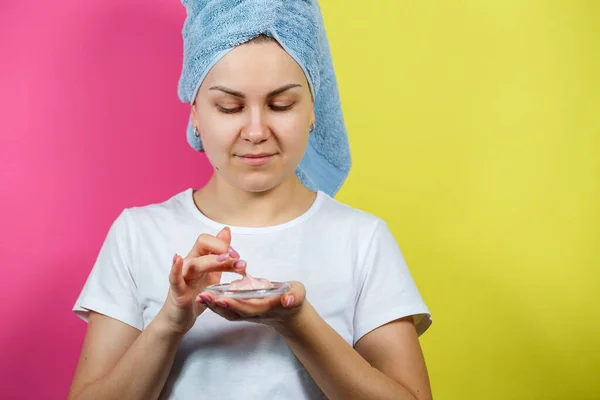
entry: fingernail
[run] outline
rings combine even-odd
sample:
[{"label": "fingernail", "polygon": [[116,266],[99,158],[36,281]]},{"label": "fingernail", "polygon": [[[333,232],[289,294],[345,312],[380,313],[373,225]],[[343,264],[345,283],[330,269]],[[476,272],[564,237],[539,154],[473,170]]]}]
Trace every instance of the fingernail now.
[{"label": "fingernail", "polygon": [[230,247],[228,251],[229,255],[234,258],[240,258],[240,256],[238,252],[231,247]]},{"label": "fingernail", "polygon": [[234,266],[234,269],[242,269],[246,267],[246,262],[243,260],[239,260],[235,262],[233,266]]},{"label": "fingernail", "polygon": [[216,258],[217,262],[222,262],[228,259],[229,255],[228,253],[224,253],[220,255]]},{"label": "fingernail", "polygon": [[206,304],[210,304],[211,302],[211,298],[209,296],[201,294],[199,297],[200,297],[202,303]]},{"label": "fingernail", "polygon": [[173,257],[173,262],[171,263],[175,264],[177,259],[177,255],[178,256],[176,252]]},{"label": "fingernail", "polygon": [[286,300],[286,307],[290,307],[294,302],[294,296],[289,296]]},{"label": "fingernail", "polygon": [[215,301],[215,304],[220,307],[224,308],[228,308],[228,304],[225,302],[220,300],[216,300],[218,301]]}]

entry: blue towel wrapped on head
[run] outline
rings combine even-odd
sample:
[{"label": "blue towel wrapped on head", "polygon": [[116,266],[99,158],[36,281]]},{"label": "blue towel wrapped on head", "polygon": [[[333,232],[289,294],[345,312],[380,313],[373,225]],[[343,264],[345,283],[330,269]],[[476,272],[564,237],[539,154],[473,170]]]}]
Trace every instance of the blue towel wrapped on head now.
[{"label": "blue towel wrapped on head", "polygon": [[[317,0],[182,0],[188,14],[183,28],[184,50],[184,61],[178,89],[179,98],[184,102],[192,104],[203,81],[212,67],[232,49],[262,34],[272,37],[294,58],[304,71],[314,99],[316,130],[310,135],[306,152],[296,171],[301,182],[312,190],[320,190],[332,196],[336,194],[348,176],[351,164],[350,148],[340,103],[338,87],[320,8]],[[190,120],[187,132],[187,140],[195,150],[202,151],[202,143],[194,134],[194,128]]]}]

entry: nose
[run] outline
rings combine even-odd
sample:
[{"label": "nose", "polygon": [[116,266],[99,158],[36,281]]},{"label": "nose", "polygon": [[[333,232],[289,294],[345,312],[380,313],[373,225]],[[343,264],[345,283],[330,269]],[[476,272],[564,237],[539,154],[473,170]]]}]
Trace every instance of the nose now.
[{"label": "nose", "polygon": [[252,116],[250,120],[244,127],[241,134],[242,139],[253,144],[259,144],[264,142],[270,137],[271,133],[262,115],[257,114]]}]

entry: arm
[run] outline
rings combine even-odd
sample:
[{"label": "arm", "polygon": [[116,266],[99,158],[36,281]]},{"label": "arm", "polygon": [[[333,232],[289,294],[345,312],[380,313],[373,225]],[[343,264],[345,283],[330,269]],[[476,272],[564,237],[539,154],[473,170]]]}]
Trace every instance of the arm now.
[{"label": "arm", "polygon": [[158,317],[142,332],[126,324],[103,315],[91,312],[89,316],[88,327],[80,358],[68,398],[72,400],[99,399],[157,399],[165,383],[171,369],[177,348],[182,338],[181,334],[172,333]]},{"label": "arm", "polygon": [[174,257],[169,277],[169,293],[161,309],[152,322],[141,332],[129,325],[98,313],[90,312],[88,319],[88,327],[80,358],[69,396],[69,400],[104,399],[158,399],[172,367],[177,349],[185,333],[191,329],[197,318],[207,307],[199,303],[197,294],[208,285],[219,282],[222,271],[242,273],[246,264],[238,259],[238,255],[229,246],[231,239],[230,231],[226,227],[215,237],[201,234],[185,260],[178,255]]},{"label": "arm", "polygon": [[331,399],[368,399],[423,400],[432,398],[426,367],[413,323],[411,318],[401,319],[383,326],[367,334],[356,343],[356,351],[324,321],[309,303],[305,302],[302,310],[298,313],[289,329],[279,329],[287,343],[324,393]]},{"label": "arm", "polygon": [[[396,242],[393,236],[384,224],[378,223],[365,256],[359,262],[365,265],[354,313],[354,331],[360,338],[353,348],[333,329],[323,319],[306,299],[306,289],[300,282],[288,282],[291,286],[290,291],[279,297],[243,300],[227,298],[217,298],[209,293],[203,293],[206,303],[212,311],[230,321],[245,320],[269,325],[277,330],[326,396],[331,399],[366,399],[427,400],[432,398],[427,372],[412,317],[401,318],[403,310],[392,308],[394,304],[417,314],[428,314]],[[382,325],[377,321],[381,319],[392,322]],[[421,329],[426,328],[423,323]]]}]

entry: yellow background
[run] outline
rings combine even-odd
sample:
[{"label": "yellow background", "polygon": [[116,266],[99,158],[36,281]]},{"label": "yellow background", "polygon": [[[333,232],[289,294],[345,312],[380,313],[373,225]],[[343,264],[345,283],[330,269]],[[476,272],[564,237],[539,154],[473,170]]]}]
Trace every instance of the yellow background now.
[{"label": "yellow background", "polygon": [[337,198],[382,217],[388,222],[400,244],[419,287],[432,312],[435,323],[422,339],[436,399],[458,400],[471,399],[600,399],[600,1],[497,1],[320,0],[331,44],[355,162],[349,179]]}]

